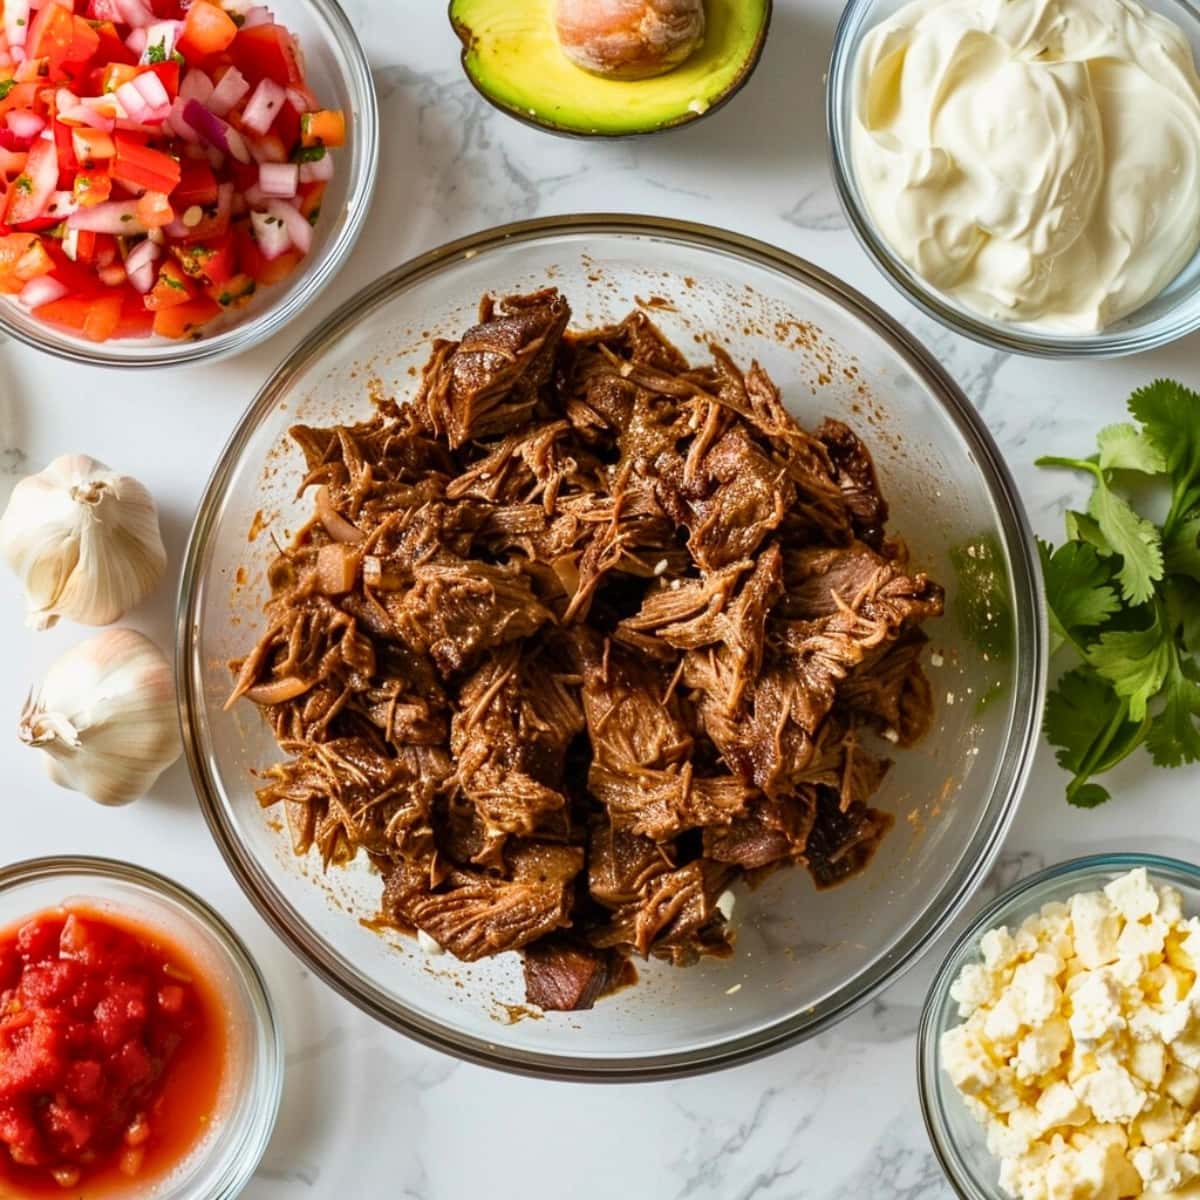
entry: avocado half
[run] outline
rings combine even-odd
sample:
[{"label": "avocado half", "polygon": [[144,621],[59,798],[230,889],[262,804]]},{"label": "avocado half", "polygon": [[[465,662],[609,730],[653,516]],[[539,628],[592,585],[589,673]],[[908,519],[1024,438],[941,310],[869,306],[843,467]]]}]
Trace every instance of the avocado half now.
[{"label": "avocado half", "polygon": [[462,63],[469,80],[489,102],[523,122],[557,133],[580,136],[621,137],[658,131],[701,119],[729,100],[748,80],[759,60],[770,22],[772,0],[706,0],[706,31],[703,43],[682,65],[666,74],[642,80],[614,80],[592,75],[573,64],[560,49],[552,16],[552,0],[450,0],[449,17],[463,44]]}]

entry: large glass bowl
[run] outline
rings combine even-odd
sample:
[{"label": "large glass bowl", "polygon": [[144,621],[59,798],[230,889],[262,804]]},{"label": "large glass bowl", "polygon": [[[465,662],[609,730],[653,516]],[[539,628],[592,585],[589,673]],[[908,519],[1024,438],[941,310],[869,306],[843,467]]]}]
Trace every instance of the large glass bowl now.
[{"label": "large glass bowl", "polygon": [[350,21],[336,0],[270,0],[275,17],[296,35],[309,82],[316,97],[328,108],[341,108],[347,116],[347,144],[334,152],[337,173],[326,189],[311,249],[297,269],[282,283],[262,288],[247,307],[218,318],[196,339],[124,338],[98,343],[61,331],[37,319],[12,297],[0,296],[0,329],[33,348],[88,365],[114,367],[161,367],[195,362],[246,350],[273,335],[310,304],[346,261],[364,225],[373,192],[378,167],[378,105],[368,60]]},{"label": "large glass bowl", "polygon": [[0,869],[0,929],[9,929],[33,914],[73,903],[132,919],[141,928],[161,931],[193,957],[222,1001],[229,1032],[229,1060],[222,1079],[216,1113],[209,1132],[175,1167],[159,1178],[103,1191],[110,1200],[232,1200],[241,1194],[259,1164],[274,1129],[280,1101],[284,1069],[282,1041],[267,987],[243,944],[223,918],[190,891],[150,870],[114,860],[83,856],[44,858],[15,863]]},{"label": "large glass bowl", "polygon": [[965,1200],[1011,1200],[998,1183],[1000,1163],[987,1149],[985,1129],[972,1117],[941,1065],[940,1035],[962,1021],[949,990],[966,964],[981,961],[979,945],[984,932],[1003,925],[1013,930],[1048,903],[1065,902],[1076,893],[1100,890],[1114,879],[1142,866],[1156,885],[1171,885],[1182,893],[1184,915],[1200,915],[1200,866],[1183,861],[1142,853],[1114,853],[1079,858],[1051,867],[1017,883],[988,904],[963,932],[938,971],[925,1005],[918,1032],[918,1075],[920,1099],[926,1127],[937,1156],[957,1195]]},{"label": "large glass bowl", "polygon": [[[178,682],[189,765],[214,837],[254,903],[311,968],[367,1012],[429,1044],[483,1063],[547,1076],[619,1079],[660,1077],[732,1064],[809,1036],[845,1016],[913,962],[985,875],[1015,808],[1036,745],[1046,650],[1036,552],[1010,477],[981,420],[942,369],[906,332],[842,283],[780,250],[706,227],[637,217],[579,216],[514,224],[459,241],[410,262],[363,291],[292,355],[263,388],[225,449],[202,502],[188,550],[179,605]],[[410,396],[433,336],[453,336],[473,322],[480,295],[553,285],[572,301],[576,327],[618,319],[641,299],[677,344],[698,355],[712,336],[744,363],[759,359],[803,422],[838,416],[860,430],[874,451],[896,529],[909,538],[915,559],[949,588],[949,614],[932,629],[936,725],[920,749],[900,754],[879,802],[898,819],[867,873],[820,895],[802,870],[783,871],[737,901],[738,947],[733,959],[680,970],[647,963],[638,984],[586,1011],[523,1020],[520,962],[515,954],[465,967],[447,956],[426,957],[412,939],[384,936],[360,922],[378,912],[381,884],[365,862],[323,874],[317,860],[296,861],[278,819],[258,808],[252,771],[280,757],[266,724],[249,703],[222,711],[231,683],[227,661],[244,654],[261,628],[265,566],[309,512],[310,501],[295,496],[303,464],[285,434],[291,423],[357,419],[368,412],[368,392]]]},{"label": "large glass bowl", "polygon": [[[879,231],[858,182],[852,154],[856,61],[861,43],[870,30],[896,13],[909,0],[848,0],[835,33],[827,85],[827,121],[835,183],[851,229],[882,274],[917,307],[952,330],[997,349],[1034,356],[1061,358],[1112,357],[1152,350],[1200,329],[1200,251],[1160,294],[1134,312],[1101,331],[1084,334],[1050,332],[1033,326],[990,319],[934,288],[905,263]],[[1173,21],[1183,30],[1200,62],[1200,8],[1190,0],[1140,0],[1147,8]]]}]

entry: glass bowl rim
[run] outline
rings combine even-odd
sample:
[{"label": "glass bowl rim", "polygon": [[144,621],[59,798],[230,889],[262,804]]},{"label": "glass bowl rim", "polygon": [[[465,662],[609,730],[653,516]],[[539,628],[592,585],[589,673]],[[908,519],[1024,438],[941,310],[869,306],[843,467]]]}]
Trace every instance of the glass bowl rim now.
[{"label": "glass bowl rim", "polygon": [[360,132],[363,154],[360,170],[350,181],[344,207],[351,215],[315,262],[312,275],[301,287],[271,303],[250,320],[236,323],[212,337],[168,342],[152,348],[153,353],[138,357],[127,357],[120,347],[143,340],[127,339],[92,344],[48,343],[9,318],[5,304],[0,303],[0,331],[23,345],[62,360],[95,367],[148,370],[215,360],[248,350],[277,333],[303,311],[342,268],[365,227],[378,174],[380,147],[380,122],[378,98],[366,52],[339,0],[296,0],[313,11],[325,24],[337,51],[338,71],[360,110],[356,124]]},{"label": "glass bowl rim", "polygon": [[950,947],[934,976],[922,1008],[916,1039],[916,1058],[918,1095],[924,1124],[931,1146],[949,1185],[961,1200],[995,1200],[1004,1194],[996,1188],[982,1190],[949,1137],[934,1086],[940,1066],[939,1040],[942,1029],[937,1028],[936,1015],[966,952],[978,942],[984,932],[998,924],[1007,924],[1028,894],[1049,883],[1083,881],[1104,873],[1132,870],[1141,867],[1168,884],[1172,875],[1186,877],[1200,890],[1200,865],[1167,856],[1147,852],[1123,851],[1079,856],[1044,868],[1020,880],[998,894],[971,921]]},{"label": "glass bowl rim", "polygon": [[[1151,325],[1113,333],[1103,331],[1081,335],[1040,333],[1028,327],[993,322],[952,305],[901,262],[875,228],[875,223],[857,197],[852,153],[843,136],[840,117],[851,99],[854,63],[850,54],[852,35],[879,0],[847,0],[835,30],[827,77],[825,105],[827,135],[834,185],[843,212],[854,236],[876,268],[896,290],[923,313],[951,331],[996,350],[1032,357],[1066,360],[1115,358],[1160,348],[1200,330],[1200,282],[1192,292],[1197,307],[1191,314],[1170,312]],[[1192,18],[1200,37],[1200,11],[1188,0],[1167,0]],[[1200,260],[1199,247],[1189,262]]]},{"label": "glass bowl rim", "polygon": [[[259,912],[292,951],[323,981],[370,1016],[423,1044],[474,1063],[534,1077],[583,1081],[638,1082],[694,1075],[744,1063],[817,1035],[859,1008],[916,962],[984,879],[1013,818],[1036,752],[1047,665],[1046,623],[1038,557],[1029,523],[1010,473],[983,420],[937,360],[896,321],[862,295],[819,267],[759,240],[701,224],[634,214],[591,213],[538,218],[499,226],[442,245],[391,270],[346,302],[310,337],[300,343],[270,377],[245,412],[218,459],[197,510],[183,564],[176,618],[176,685],[186,759],[203,814],[226,863]],[[273,410],[283,391],[368,311],[448,265],[505,246],[579,234],[658,239],[737,258],[784,275],[860,319],[928,389],[973,454],[995,508],[1009,566],[1013,596],[1017,687],[1026,687],[1028,703],[1014,704],[988,803],[1001,799],[992,825],[977,828],[955,870],[897,944],[816,1006],[798,1010],[761,1028],[704,1047],[610,1060],[497,1047],[487,1039],[451,1031],[396,1002],[308,927],[223,819],[221,788],[211,769],[197,714],[204,702],[197,651],[195,602],[215,518],[250,437]]]},{"label": "glass bowl rim", "polygon": [[[261,1078],[251,1119],[237,1134],[236,1148],[224,1173],[211,1181],[204,1178],[204,1157],[198,1159],[198,1180],[204,1184],[211,1200],[233,1200],[244,1190],[261,1162],[274,1131],[281,1101],[284,1072],[284,1047],[274,1002],[262,973],[241,938],[221,914],[189,888],[149,868],[103,856],[79,855],[51,855],[26,859],[0,867],[0,896],[14,891],[27,884],[73,876],[130,884],[178,904],[189,918],[213,936],[225,961],[234,971],[247,992],[252,1019],[265,1051],[261,1063]],[[172,1200],[168,1192],[162,1200]]]}]

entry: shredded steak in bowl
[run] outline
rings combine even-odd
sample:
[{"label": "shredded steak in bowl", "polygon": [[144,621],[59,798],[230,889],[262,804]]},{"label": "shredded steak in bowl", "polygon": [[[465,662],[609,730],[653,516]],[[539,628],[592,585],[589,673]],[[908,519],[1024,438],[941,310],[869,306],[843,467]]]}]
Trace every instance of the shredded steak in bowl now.
[{"label": "shredded steak in bowl", "polygon": [[837,280],[777,249],[710,228],[629,216],[555,217],[483,232],[408,262],[365,289],[302,341],[255,398],[220,459],[197,515],[180,594],[177,675],[187,757],[208,827],[253,904],[313,972],[374,1017],[427,1044],[487,1065],[558,1078],[627,1080],[676,1076],[742,1062],[828,1028],[914,963],[987,873],[1015,807],[1037,740],[1046,655],[1035,545],[998,450],[964,395],[910,334]]},{"label": "shredded steak in bowl", "polygon": [[272,567],[267,631],[240,664],[231,703],[244,696],[261,705],[288,759],[267,770],[258,797],[266,808],[282,803],[296,854],[316,846],[326,867],[368,853],[383,875],[383,913],[465,961],[525,949],[526,1000],[545,1009],[582,1009],[629,976],[630,955],[684,965],[733,952],[734,934],[721,901],[736,878],[754,885],[781,866],[803,864],[824,887],[865,865],[892,818],[869,804],[891,765],[872,733],[908,747],[928,731],[932,691],[921,665],[924,621],[943,612],[943,589],[909,564],[905,542],[887,532],[888,511],[868,449],[845,423],[827,419],[810,434],[784,408],[775,385],[756,362],[745,372],[715,343],[705,364],[691,365],[641,310],[607,328],[571,334],[568,300],[553,289],[482,302],[479,322],[456,341],[436,340],[412,404],[386,398],[362,424],[290,429],[308,465],[300,488],[315,495],[311,519]]}]

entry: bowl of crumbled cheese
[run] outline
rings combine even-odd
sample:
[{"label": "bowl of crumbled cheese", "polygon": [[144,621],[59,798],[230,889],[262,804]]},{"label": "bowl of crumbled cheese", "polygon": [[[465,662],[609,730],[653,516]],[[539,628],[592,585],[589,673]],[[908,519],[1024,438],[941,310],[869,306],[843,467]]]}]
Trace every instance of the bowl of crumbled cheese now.
[{"label": "bowl of crumbled cheese", "polygon": [[960,939],[939,972],[923,1012],[918,1041],[920,1094],[925,1121],[936,1153],[958,1195],[973,1200],[1114,1200],[1200,1196],[1200,866],[1150,855],[1118,854],[1076,859],[1022,881],[987,907]]}]

